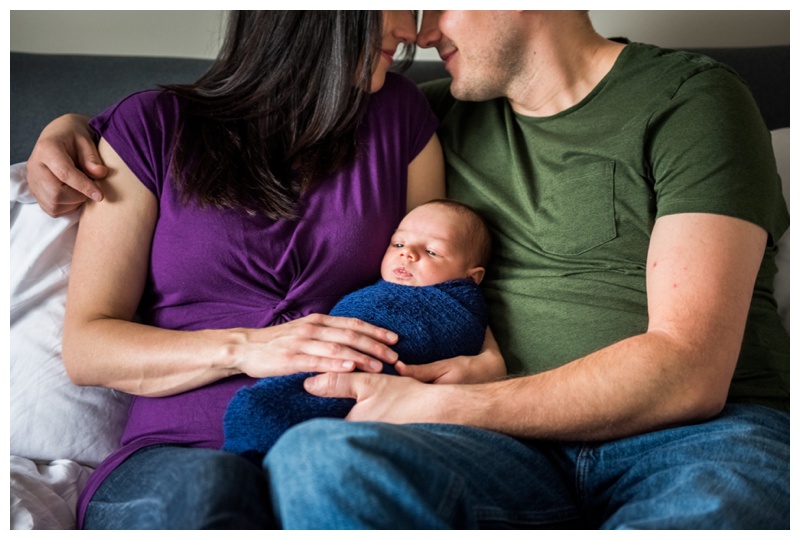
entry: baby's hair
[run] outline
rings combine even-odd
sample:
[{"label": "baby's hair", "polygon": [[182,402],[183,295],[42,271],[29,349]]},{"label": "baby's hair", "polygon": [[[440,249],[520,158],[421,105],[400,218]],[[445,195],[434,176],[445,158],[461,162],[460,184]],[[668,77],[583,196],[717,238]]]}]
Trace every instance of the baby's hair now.
[{"label": "baby's hair", "polygon": [[427,205],[436,204],[444,206],[467,218],[468,225],[467,236],[472,242],[470,245],[478,265],[486,268],[491,258],[492,248],[492,238],[488,224],[483,216],[470,206],[464,203],[450,199],[434,199],[423,204],[422,206]]}]

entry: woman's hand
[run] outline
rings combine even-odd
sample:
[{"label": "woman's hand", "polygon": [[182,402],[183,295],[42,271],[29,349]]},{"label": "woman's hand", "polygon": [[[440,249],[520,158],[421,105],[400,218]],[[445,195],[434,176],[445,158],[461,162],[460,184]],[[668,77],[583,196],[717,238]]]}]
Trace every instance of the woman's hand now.
[{"label": "woman's hand", "polygon": [[88,128],[88,118],[80,115],[64,115],[50,123],[42,132],[27,162],[27,179],[30,190],[44,211],[53,217],[63,216],[77,211],[88,198],[98,201],[103,200],[103,193],[92,179],[100,179],[105,177],[108,171],[99,156],[96,145]]},{"label": "woman's hand", "polygon": [[394,367],[400,375],[411,377],[423,382],[446,384],[454,384],[458,383],[469,384],[493,381],[504,377],[507,373],[505,363],[496,341],[488,327],[483,348],[477,356],[462,356],[421,365],[408,365],[399,360]]},{"label": "woman's hand", "polygon": [[398,335],[354,318],[336,317],[318,314],[313,314],[287,323],[262,329],[244,330],[236,334],[238,339],[228,352],[236,358],[234,365],[238,371],[256,378],[291,374],[301,372],[345,372],[357,369],[367,372],[380,373],[383,363],[394,364],[397,360],[397,354],[388,346],[397,342]]}]

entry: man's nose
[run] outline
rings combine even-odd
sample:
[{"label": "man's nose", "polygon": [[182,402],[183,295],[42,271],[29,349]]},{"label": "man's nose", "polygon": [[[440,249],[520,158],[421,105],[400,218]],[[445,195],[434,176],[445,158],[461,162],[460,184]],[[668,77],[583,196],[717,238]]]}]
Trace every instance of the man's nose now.
[{"label": "man's nose", "polygon": [[421,25],[416,40],[417,45],[423,48],[435,47],[441,38],[441,33],[438,28],[438,22],[441,11],[424,10],[423,13]]}]

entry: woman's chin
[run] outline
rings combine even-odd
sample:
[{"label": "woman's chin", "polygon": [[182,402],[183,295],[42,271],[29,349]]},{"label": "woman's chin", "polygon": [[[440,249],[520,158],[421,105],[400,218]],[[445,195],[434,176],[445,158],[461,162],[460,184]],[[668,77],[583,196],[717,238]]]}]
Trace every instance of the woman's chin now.
[{"label": "woman's chin", "polygon": [[379,91],[383,86],[385,82],[386,72],[381,66],[372,76],[370,93],[375,93]]}]

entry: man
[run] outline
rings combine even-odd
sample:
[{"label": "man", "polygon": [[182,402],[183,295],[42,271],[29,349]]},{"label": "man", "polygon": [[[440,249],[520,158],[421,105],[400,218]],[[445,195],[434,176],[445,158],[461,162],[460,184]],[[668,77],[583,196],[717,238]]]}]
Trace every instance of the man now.
[{"label": "man", "polygon": [[[437,48],[453,78],[450,87],[433,85],[426,90],[442,122],[440,133],[448,166],[448,195],[475,206],[489,221],[496,239],[496,254],[484,281],[494,331],[510,370],[525,376],[479,385],[424,384],[415,379],[360,373],[322,375],[308,381],[307,390],[321,396],[353,397],[358,401],[348,419],[311,421],[289,431],[266,457],[278,520],[286,528],[562,528],[789,528],[788,407],[788,340],[771,303],[774,245],[789,224],[766,129],[748,91],[732,73],[709,60],[605,40],[593,30],[587,12],[445,12],[426,12],[418,39],[419,46]],[[414,377],[430,381],[437,365],[414,367]]]}]

